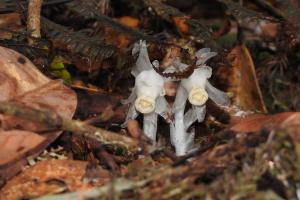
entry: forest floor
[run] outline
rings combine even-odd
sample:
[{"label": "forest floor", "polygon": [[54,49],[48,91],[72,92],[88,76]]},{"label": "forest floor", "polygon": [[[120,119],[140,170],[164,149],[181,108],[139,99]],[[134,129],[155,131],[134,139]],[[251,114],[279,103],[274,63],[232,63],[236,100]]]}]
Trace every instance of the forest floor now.
[{"label": "forest floor", "polygon": [[[6,0],[0,2],[0,179],[0,200],[29,199],[49,200],[86,199],[204,199],[208,200],[267,199],[300,199],[299,187],[300,161],[300,92],[300,3],[294,0],[215,0],[211,1],[205,0],[95,0],[91,1],[75,0]],[[182,154],[178,153],[181,146],[175,143],[170,128],[178,117],[177,100],[181,86],[187,88],[182,82],[189,80],[196,87],[200,79],[190,79],[198,70],[213,72],[204,79],[206,85],[204,92],[209,98],[201,108],[187,96],[184,102],[186,132],[195,132],[194,144],[187,146],[195,148]],[[162,97],[170,109],[166,112],[159,110],[163,103],[155,99],[155,111],[162,116],[151,122],[142,108],[150,103],[139,104],[130,100],[129,105],[123,103],[131,94],[141,97],[139,93],[152,95],[157,91],[149,92],[138,88],[138,77],[146,67],[159,77],[149,88],[157,87],[159,80],[164,80],[163,86],[157,89],[164,91]],[[155,142],[150,139],[152,131],[157,132]],[[220,90],[209,89],[207,78],[212,85]],[[140,82],[145,83],[150,77],[150,72]],[[230,104],[223,103],[226,97],[230,98]]]}]

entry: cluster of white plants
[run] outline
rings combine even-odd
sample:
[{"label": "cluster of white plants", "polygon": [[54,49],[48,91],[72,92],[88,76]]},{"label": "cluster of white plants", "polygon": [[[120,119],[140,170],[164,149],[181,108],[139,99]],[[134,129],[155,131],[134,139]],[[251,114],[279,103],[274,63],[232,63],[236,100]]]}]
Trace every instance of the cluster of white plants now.
[{"label": "cluster of white plants", "polygon": [[[211,52],[209,48],[204,48],[197,51],[195,55],[197,59],[196,64],[197,67],[189,77],[181,80],[177,90],[174,104],[170,107],[164,96],[165,96],[164,82],[173,81],[163,77],[154,70],[153,67],[159,67],[159,62],[155,60],[151,63],[149,58],[145,40],[135,44],[132,53],[139,55],[135,66],[132,70],[132,74],[135,78],[135,85],[129,98],[122,103],[131,104],[124,125],[125,127],[129,119],[134,119],[140,114],[144,114],[143,131],[155,144],[156,140],[157,124],[158,114],[170,122],[170,133],[171,143],[175,148],[177,156],[182,156],[193,150],[194,146],[195,129],[188,129],[196,121],[201,122],[204,120],[206,112],[206,103],[209,98],[216,103],[220,105],[229,105],[229,99],[225,93],[212,86],[208,81],[212,74],[212,69],[204,63],[217,53]],[[167,70],[175,71],[176,70],[184,70],[188,65],[180,62],[180,58],[173,60],[172,65]],[[186,113],[185,110],[187,99],[192,106]],[[172,120],[167,119],[168,114],[174,116]]]}]

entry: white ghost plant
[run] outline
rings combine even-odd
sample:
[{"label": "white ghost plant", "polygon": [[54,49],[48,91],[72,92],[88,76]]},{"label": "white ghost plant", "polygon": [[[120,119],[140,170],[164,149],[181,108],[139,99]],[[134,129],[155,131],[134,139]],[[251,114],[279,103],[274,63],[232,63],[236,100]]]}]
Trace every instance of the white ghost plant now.
[{"label": "white ghost plant", "polygon": [[[175,148],[177,157],[184,155],[193,149],[194,136],[195,134],[194,129],[190,129],[188,132],[189,127],[197,120],[201,122],[204,120],[206,112],[206,106],[205,104],[209,97],[211,99],[215,102],[220,105],[229,105],[229,99],[225,93],[217,89],[210,84],[207,79],[211,77],[212,73],[212,69],[204,64],[210,58],[217,54],[214,52],[210,52],[210,49],[204,48],[196,52],[196,56],[197,60],[196,65],[198,66],[190,76],[186,79],[182,79],[179,88],[178,88],[173,108],[174,118],[174,123],[170,123],[170,129],[171,141]],[[174,65],[181,69],[187,67],[187,65],[175,60]],[[191,103],[192,107],[185,113],[185,108],[187,99]]]},{"label": "white ghost plant", "polygon": [[[205,104],[209,98],[216,103],[220,105],[229,105],[229,99],[225,93],[212,86],[208,81],[212,74],[212,70],[209,66],[205,66],[205,62],[217,54],[214,52],[210,52],[209,48],[201,49],[195,53],[197,59],[196,64],[197,67],[191,75],[187,79],[182,79],[177,90],[174,104],[172,109],[170,109],[168,104],[164,97],[165,93],[164,88],[164,83],[170,81],[175,81],[175,79],[165,78],[156,72],[153,67],[159,67],[158,61],[150,62],[145,41],[141,41],[135,44],[132,52],[135,54],[139,53],[136,65],[132,70],[132,74],[135,78],[135,85],[130,96],[124,103],[129,103],[130,106],[124,126],[129,119],[135,119],[139,113],[144,114],[143,131],[155,144],[157,128],[157,116],[160,115],[166,119],[167,117],[167,113],[171,111],[174,115],[174,119],[170,124],[170,133],[171,143],[175,148],[177,156],[185,155],[193,149],[194,144],[195,129],[188,129],[196,121],[201,122],[204,120],[206,112],[206,106]],[[174,59],[172,65],[164,72],[170,72],[181,71],[187,68],[187,64],[181,63],[179,59]],[[185,112],[186,102],[189,101],[192,106],[192,108]]]},{"label": "white ghost plant", "polygon": [[[127,100],[123,101],[123,103],[130,103],[130,107],[124,124],[126,127],[128,119],[135,119],[139,113],[143,114],[144,118],[143,123],[143,130],[146,135],[155,143],[156,138],[157,126],[157,116],[161,114],[165,119],[168,111],[168,104],[164,97],[165,92],[164,89],[164,81],[163,77],[154,70],[149,58],[145,41],[141,41],[135,44],[132,53],[135,54],[139,53],[138,58],[136,64],[131,73],[135,78],[135,85],[130,96]],[[155,66],[159,65],[156,60],[153,64]]]}]

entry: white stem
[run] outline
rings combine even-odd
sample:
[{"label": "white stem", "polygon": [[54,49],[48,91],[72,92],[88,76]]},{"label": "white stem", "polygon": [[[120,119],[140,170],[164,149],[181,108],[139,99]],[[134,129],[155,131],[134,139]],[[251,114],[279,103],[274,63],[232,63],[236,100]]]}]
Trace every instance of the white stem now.
[{"label": "white stem", "polygon": [[171,141],[174,146],[176,151],[176,155],[179,156],[185,155],[192,147],[195,133],[193,129],[191,132],[187,132],[187,128],[185,127],[184,120],[184,112],[186,103],[187,95],[186,91],[185,90],[181,85],[178,89],[176,97],[175,104],[174,123],[170,123],[170,133]]},{"label": "white stem", "polygon": [[157,125],[157,117],[158,115],[154,112],[148,114],[144,114],[143,126],[143,130],[146,136],[149,137],[155,144],[156,139]]}]

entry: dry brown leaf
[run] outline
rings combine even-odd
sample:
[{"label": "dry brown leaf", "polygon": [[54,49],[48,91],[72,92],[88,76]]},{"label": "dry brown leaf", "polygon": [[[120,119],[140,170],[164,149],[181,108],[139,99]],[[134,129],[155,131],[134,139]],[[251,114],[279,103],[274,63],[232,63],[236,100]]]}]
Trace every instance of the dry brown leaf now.
[{"label": "dry brown leaf", "polygon": [[[295,143],[295,144],[299,144],[300,142],[300,113],[298,112],[283,112],[285,113],[280,113],[272,115],[251,115],[246,117],[238,122],[236,122],[229,127],[229,130],[236,132],[257,132],[264,129],[265,130],[271,131],[278,130],[285,130],[293,139]],[[295,148],[300,148],[296,145],[297,147]]]},{"label": "dry brown leaf", "polygon": [[254,65],[250,54],[246,46],[242,45],[239,45],[234,48],[230,52],[227,57],[227,59],[230,63],[232,67],[230,68],[226,67],[219,70],[219,74],[225,81],[229,87],[227,91],[232,93],[234,95],[233,99],[233,103],[238,106],[243,110],[250,110],[263,112],[267,112],[261,92],[257,79]]},{"label": "dry brown leaf", "polygon": [[287,128],[293,124],[299,124],[300,126],[299,120],[300,122],[300,113],[296,112],[284,112],[286,113],[282,113],[271,115],[264,115],[262,114],[250,115],[233,124],[228,128],[231,130],[237,132],[255,132],[259,131],[263,129],[271,130],[279,128]]},{"label": "dry brown leaf", "polygon": [[51,80],[42,74],[33,64],[29,59],[22,55],[17,52],[7,48],[0,47],[0,88],[1,92],[0,97],[0,101],[9,100],[19,95],[21,95],[27,92],[37,88],[45,84]]},{"label": "dry brown leaf", "polygon": [[191,18],[188,16],[173,16],[172,19],[174,22],[176,26],[182,34],[188,34],[189,32],[189,27],[187,23],[187,20]]},{"label": "dry brown leaf", "polygon": [[139,19],[129,16],[123,16],[115,19],[117,20],[117,21],[122,24],[129,27],[134,28],[138,28],[140,23]]},{"label": "dry brown leaf", "polygon": [[[18,31],[21,30],[21,15],[18,13],[9,13],[7,14],[1,14],[0,17],[0,28],[4,28],[8,30],[14,31]],[[0,38],[3,39],[11,39],[12,35],[12,33],[5,31],[0,30]]]},{"label": "dry brown leaf", "polygon": [[[71,119],[75,111],[77,103],[76,94],[62,83],[61,81],[52,81],[45,76],[24,56],[12,50],[6,48],[0,47],[0,87],[1,91],[0,96],[0,101],[14,101],[27,106],[39,109],[49,109],[56,112],[64,118]],[[43,131],[48,130],[47,127],[22,119],[16,117],[0,115],[1,127],[0,138],[1,143],[0,150],[1,154],[8,156],[0,157],[0,180],[7,180],[21,169],[23,165],[27,163],[26,157],[31,156],[36,156],[41,152],[60,135],[61,131],[49,131],[40,136],[33,132],[27,132],[30,131]],[[13,132],[9,131],[7,132],[3,130],[15,129]],[[26,130],[26,134],[22,130]],[[8,133],[12,133],[11,137]],[[14,147],[10,147],[12,143]],[[16,130],[21,128],[21,130]]]},{"label": "dry brown leaf", "polygon": [[25,153],[31,149],[35,147],[35,144],[38,144],[44,141],[43,137],[28,131],[15,130],[11,130],[9,131],[0,131],[1,136],[0,139],[0,143],[1,149],[5,149],[5,152],[0,153],[0,166],[2,166],[12,161],[12,159],[17,158],[15,157],[20,157]]},{"label": "dry brown leaf", "polygon": [[[87,189],[92,187],[92,185],[84,182],[83,180],[86,172],[87,162],[70,160],[50,160],[46,161],[40,162],[33,166],[25,170],[20,174],[11,180],[1,189],[0,194],[0,200],[12,200],[19,199],[22,197],[36,197],[48,194],[59,193],[65,191],[75,191]],[[103,170],[101,177],[93,177],[100,179],[99,185],[103,184],[109,180],[109,175],[107,171]]]},{"label": "dry brown leaf", "polygon": [[[63,117],[67,119],[71,119],[73,115],[76,108],[77,102],[76,94],[70,89],[63,85],[61,81],[53,80],[44,85],[22,95],[16,97],[11,100],[17,102],[26,106],[38,109],[45,109],[54,111]],[[7,129],[16,128],[18,127],[27,130],[34,131],[38,132],[39,131],[47,130],[47,127],[41,125],[36,123],[15,117],[11,116],[6,116],[2,118],[2,128]]]}]

